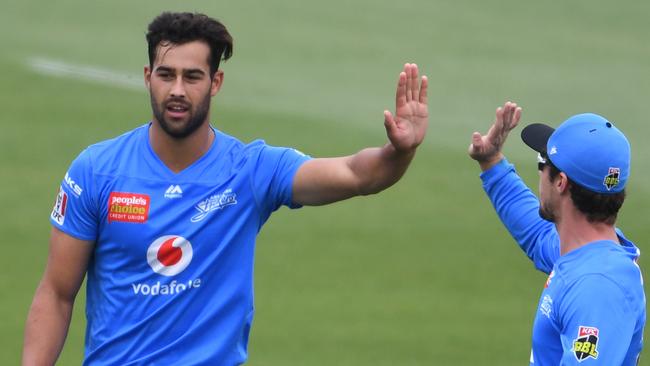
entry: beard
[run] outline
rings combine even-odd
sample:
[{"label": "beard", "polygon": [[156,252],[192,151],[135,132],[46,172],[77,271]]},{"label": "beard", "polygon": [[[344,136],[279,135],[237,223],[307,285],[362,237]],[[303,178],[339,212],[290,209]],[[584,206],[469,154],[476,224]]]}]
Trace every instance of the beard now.
[{"label": "beard", "polygon": [[556,214],[555,216],[554,210],[551,204],[547,202],[546,201],[546,205],[542,202],[540,200],[539,212],[539,216],[543,219],[550,222],[554,223],[556,219]]},{"label": "beard", "polygon": [[[208,92],[204,98],[193,111],[191,103],[190,104],[182,98],[171,98],[162,103],[158,103],[150,91],[150,97],[152,109],[155,118],[158,122],[163,131],[173,138],[178,139],[183,139],[191,135],[206,122],[210,106],[211,97]],[[164,112],[170,103],[180,103],[186,105],[188,109],[188,121],[182,124],[171,122],[165,118]]]}]

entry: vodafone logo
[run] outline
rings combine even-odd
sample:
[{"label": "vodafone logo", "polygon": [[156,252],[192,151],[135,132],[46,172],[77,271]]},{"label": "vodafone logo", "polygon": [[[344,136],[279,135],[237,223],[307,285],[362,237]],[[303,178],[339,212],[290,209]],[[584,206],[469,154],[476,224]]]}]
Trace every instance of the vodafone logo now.
[{"label": "vodafone logo", "polygon": [[153,271],[164,276],[173,276],[183,271],[191,262],[193,254],[191,243],[186,239],[180,236],[174,235],[166,235],[155,240],[149,247],[147,253],[147,260]]}]

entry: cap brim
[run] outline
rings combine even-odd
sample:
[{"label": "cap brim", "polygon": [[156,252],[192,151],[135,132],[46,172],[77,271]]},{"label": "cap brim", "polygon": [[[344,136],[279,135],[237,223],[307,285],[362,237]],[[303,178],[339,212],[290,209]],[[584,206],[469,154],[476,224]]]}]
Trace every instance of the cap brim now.
[{"label": "cap brim", "polygon": [[525,144],[534,150],[540,153],[546,153],[547,147],[547,143],[550,137],[555,130],[555,129],[551,127],[544,124],[538,123],[534,123],[527,126],[523,129],[521,133],[521,137]]}]

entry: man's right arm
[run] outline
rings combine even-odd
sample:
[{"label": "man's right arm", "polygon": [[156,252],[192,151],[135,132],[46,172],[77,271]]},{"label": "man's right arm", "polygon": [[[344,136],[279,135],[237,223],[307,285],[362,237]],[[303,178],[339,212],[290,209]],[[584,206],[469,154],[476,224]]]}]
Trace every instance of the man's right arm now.
[{"label": "man's right arm", "polygon": [[471,158],[478,162],[483,172],[481,176],[484,188],[492,202],[501,220],[522,249],[540,270],[547,273],[551,271],[553,264],[559,255],[559,238],[553,224],[542,219],[538,212],[539,206],[538,199],[523,182],[502,154],[502,147],[510,131],[516,127],[521,117],[521,109],[515,103],[507,102],[504,106],[497,109],[495,121],[486,134],[482,135],[478,132],[474,132],[468,152]]},{"label": "man's right arm", "polygon": [[559,236],[555,227],[552,223],[542,219],[539,214],[539,201],[535,195],[524,183],[515,170],[513,165],[504,158],[481,174],[484,190],[492,203],[499,218],[520,247],[534,263],[536,268],[546,273],[550,272],[560,253],[559,242]]},{"label": "man's right arm", "polygon": [[22,365],[52,365],[56,362],[64,343],[70,322],[74,301],[86,273],[89,259],[93,249],[93,242],[76,239],[56,228],[52,228],[49,254],[45,272],[37,289],[27,319],[25,333]]}]

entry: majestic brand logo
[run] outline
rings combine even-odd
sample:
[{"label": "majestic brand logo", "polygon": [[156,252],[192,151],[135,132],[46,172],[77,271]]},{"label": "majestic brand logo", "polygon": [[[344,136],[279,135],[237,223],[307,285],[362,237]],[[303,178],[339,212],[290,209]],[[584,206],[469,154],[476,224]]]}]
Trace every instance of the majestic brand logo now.
[{"label": "majestic brand logo", "polygon": [[619,178],[620,176],[620,168],[613,167],[609,167],[607,176],[605,176],[603,183],[607,189],[608,190],[610,190],[619,184],[620,180]]},{"label": "majestic brand logo", "polygon": [[108,202],[109,209],[108,216],[109,223],[115,221],[119,222],[140,223],[145,223],[148,219],[150,204],[150,196],[143,194],[116,192],[111,192]]},{"label": "majestic brand logo", "polygon": [[590,357],[597,360],[598,356],[597,346],[599,335],[599,329],[595,327],[579,326],[578,337],[574,340],[573,344],[573,348],[574,354],[577,360],[581,362]]},{"label": "majestic brand logo", "polygon": [[58,192],[52,212],[51,217],[57,224],[62,225],[64,224],[66,210],[67,208],[67,203],[68,197],[62,187],[60,187]]},{"label": "majestic brand logo", "polygon": [[70,177],[68,172],[66,172],[64,179],[65,183],[69,186],[73,193],[78,197],[82,194],[83,190],[78,184],[76,184],[74,180]]},{"label": "majestic brand logo", "polygon": [[195,208],[200,212],[191,218],[191,222],[198,222],[202,220],[211,212],[216,210],[223,209],[224,207],[237,204],[236,195],[231,189],[226,189],[223,193],[212,196],[198,203]]},{"label": "majestic brand logo", "polygon": [[169,199],[180,198],[182,197],[183,192],[180,186],[178,185],[170,185],[168,189],[166,191],[164,195],[164,197]]},{"label": "majestic brand logo", "polygon": [[150,245],[147,251],[147,259],[148,263],[154,272],[166,276],[173,276],[183,271],[191,262],[193,255],[192,245],[188,240],[182,237],[174,235],[167,235],[158,238]]}]

